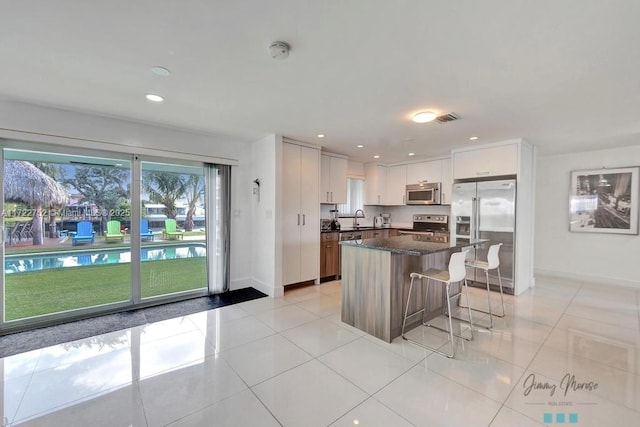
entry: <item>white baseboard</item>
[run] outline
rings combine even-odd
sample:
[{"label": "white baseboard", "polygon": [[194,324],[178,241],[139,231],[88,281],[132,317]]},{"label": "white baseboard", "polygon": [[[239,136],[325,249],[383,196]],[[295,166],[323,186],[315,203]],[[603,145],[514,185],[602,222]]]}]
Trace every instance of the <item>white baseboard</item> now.
[{"label": "white baseboard", "polygon": [[549,276],[564,279],[571,279],[584,282],[608,286],[619,286],[637,289],[640,289],[640,281],[634,281],[623,279],[608,277],[602,277],[598,276],[577,274],[578,273],[541,269],[535,269],[535,275],[542,276]]},{"label": "white baseboard", "polygon": [[270,284],[266,283],[252,277],[251,282],[251,286],[256,289],[272,297],[280,297],[284,295],[284,286],[274,286]]},{"label": "white baseboard", "polygon": [[243,277],[245,278],[234,279],[230,281],[230,290],[234,290],[247,288],[252,286],[251,283],[251,278],[249,277]]}]

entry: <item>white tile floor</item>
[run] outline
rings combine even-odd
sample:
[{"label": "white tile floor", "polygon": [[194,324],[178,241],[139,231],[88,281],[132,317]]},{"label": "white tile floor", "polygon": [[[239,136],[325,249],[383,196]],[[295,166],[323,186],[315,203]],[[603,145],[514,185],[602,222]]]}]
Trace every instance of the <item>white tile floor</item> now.
[{"label": "white tile floor", "polygon": [[[149,426],[175,425],[184,426],[353,426],[432,426],[637,425],[640,414],[640,350],[639,291],[550,278],[538,277],[536,288],[516,298],[507,295],[507,317],[497,320],[493,331],[479,328],[473,342],[458,341],[456,358],[451,360],[398,339],[389,345],[340,322],[340,281],[289,291],[283,298],[258,300],[85,339],[0,359],[3,382],[0,391],[0,414],[4,425],[76,426],[118,425]],[[410,334],[435,346],[447,345],[445,334],[419,327]],[[486,294],[472,288],[472,305],[483,304]],[[487,316],[476,316],[477,323],[487,323]]]}]

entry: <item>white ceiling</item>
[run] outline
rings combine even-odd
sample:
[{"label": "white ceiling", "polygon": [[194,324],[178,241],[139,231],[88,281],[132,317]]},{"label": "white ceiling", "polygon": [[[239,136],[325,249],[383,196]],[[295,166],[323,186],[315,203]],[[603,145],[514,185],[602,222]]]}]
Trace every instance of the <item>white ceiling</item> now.
[{"label": "white ceiling", "polygon": [[[640,0],[604,0],[465,0],[438,1],[422,0],[242,0],[144,0],[80,1],[2,0],[0,4],[0,96],[66,108],[238,137],[251,142],[270,132],[321,145],[358,161],[372,161],[375,153],[385,162],[407,161],[407,152],[416,152],[416,158],[445,155],[453,148],[471,145],[470,136],[480,136],[475,144],[524,137],[544,154],[640,144]],[[413,124],[408,117],[419,110],[457,113],[462,119],[451,123]],[[278,61],[269,57],[268,44],[279,39],[292,45],[289,59]],[[149,70],[157,64],[171,69],[170,77],[158,77]],[[166,96],[166,102],[154,105],[143,97],[150,92]],[[316,136],[319,132],[328,135],[320,141]]]}]

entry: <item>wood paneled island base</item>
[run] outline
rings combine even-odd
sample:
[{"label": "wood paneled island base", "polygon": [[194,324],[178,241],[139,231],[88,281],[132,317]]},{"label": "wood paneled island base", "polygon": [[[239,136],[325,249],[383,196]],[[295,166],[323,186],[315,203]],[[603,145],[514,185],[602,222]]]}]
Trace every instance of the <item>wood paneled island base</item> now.
[{"label": "wood paneled island base", "polygon": [[[424,271],[430,268],[446,269],[451,253],[465,247],[487,242],[485,240],[447,244],[422,241],[420,236],[409,235],[391,238],[368,239],[361,242],[342,242],[342,297],[341,318],[343,322],[385,341],[390,342],[401,334],[402,321],[410,283],[410,273]],[[441,286],[433,286],[429,293],[429,312],[424,313],[423,320],[428,320],[441,314],[443,306],[443,290]],[[410,312],[414,312],[424,306],[424,287],[414,285],[414,295]],[[419,316],[414,316],[413,323],[421,322]]]}]

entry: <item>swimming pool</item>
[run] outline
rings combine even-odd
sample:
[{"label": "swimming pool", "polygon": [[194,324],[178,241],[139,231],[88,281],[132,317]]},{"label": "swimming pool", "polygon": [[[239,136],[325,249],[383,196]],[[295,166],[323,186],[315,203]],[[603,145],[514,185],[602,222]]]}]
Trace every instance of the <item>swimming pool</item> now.
[{"label": "swimming pool", "polygon": [[[77,267],[95,265],[127,263],[131,262],[131,255],[130,248],[115,248],[113,249],[102,249],[75,251],[48,252],[44,254],[32,255],[28,254],[10,255],[5,255],[5,274],[71,267]],[[206,257],[206,248],[204,243],[188,243],[190,244],[141,247],[141,258],[143,262],[149,261],[201,257]]]}]

